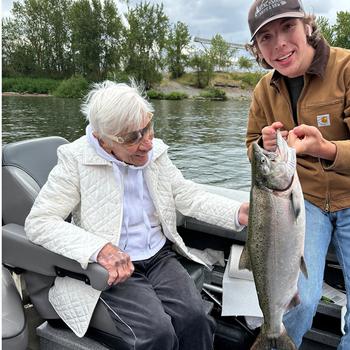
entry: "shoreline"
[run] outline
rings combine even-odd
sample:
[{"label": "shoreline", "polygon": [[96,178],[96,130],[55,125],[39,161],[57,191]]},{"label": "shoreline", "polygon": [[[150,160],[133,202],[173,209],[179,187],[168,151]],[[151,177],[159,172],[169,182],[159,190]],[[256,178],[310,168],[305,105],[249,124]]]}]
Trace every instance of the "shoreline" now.
[{"label": "shoreline", "polygon": [[[181,84],[175,81],[168,81],[160,84],[155,87],[155,90],[159,91],[163,93],[168,94],[174,92],[181,92],[187,94],[189,99],[206,99],[200,96],[201,92],[205,91],[205,89],[196,88],[188,85]],[[213,87],[225,91],[227,99],[250,99],[252,96],[253,89],[242,89],[238,87],[223,87],[214,85]]]},{"label": "shoreline", "polygon": [[10,92],[2,92],[2,96],[15,96],[32,97],[53,97],[53,95],[47,94],[36,93],[32,93]]},{"label": "shoreline", "polygon": [[[177,83],[173,84],[161,84],[155,87],[155,90],[159,91],[163,93],[168,94],[174,92],[178,92],[185,93],[188,97],[188,99],[199,100],[208,100],[205,98],[200,96],[200,93],[205,90]],[[247,89],[243,89],[236,87],[217,87],[221,90],[225,91],[228,100],[233,99],[233,100],[237,99],[239,100],[250,99],[252,95],[252,90]],[[2,92],[2,96],[10,96],[33,97],[54,97],[53,95],[47,94],[37,93],[15,92],[6,91]]]}]

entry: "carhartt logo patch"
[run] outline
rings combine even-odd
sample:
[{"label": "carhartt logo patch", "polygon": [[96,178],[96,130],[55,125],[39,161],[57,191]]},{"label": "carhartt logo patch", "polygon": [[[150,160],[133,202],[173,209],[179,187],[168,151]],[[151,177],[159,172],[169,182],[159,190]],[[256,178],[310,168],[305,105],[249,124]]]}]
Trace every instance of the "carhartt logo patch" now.
[{"label": "carhartt logo patch", "polygon": [[284,0],[267,0],[265,1],[264,1],[260,4],[261,5],[256,7],[255,16],[255,18],[259,17],[263,15],[268,11],[270,11],[275,8],[285,5],[286,5],[287,2]]},{"label": "carhartt logo patch", "polygon": [[318,115],[317,118],[317,125],[320,127],[326,126],[330,126],[330,115],[328,114],[324,114],[322,115]]}]

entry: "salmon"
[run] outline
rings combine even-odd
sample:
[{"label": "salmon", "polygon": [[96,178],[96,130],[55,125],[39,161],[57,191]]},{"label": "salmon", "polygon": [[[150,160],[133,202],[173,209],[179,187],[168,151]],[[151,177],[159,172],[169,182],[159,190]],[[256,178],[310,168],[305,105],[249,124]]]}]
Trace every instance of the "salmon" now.
[{"label": "salmon", "polygon": [[297,349],[294,343],[287,333],[282,321],[285,312],[300,303],[297,287],[300,270],[307,276],[307,270],[304,258],[305,212],[303,195],[296,169],[296,159],[295,150],[289,147],[278,130],[276,152],[269,152],[260,147],[258,143],[254,143],[251,162],[252,176],[247,242],[240,258],[239,268],[252,270],[259,302],[264,318],[260,333],[251,349],[255,350],[270,349],[293,350]]}]

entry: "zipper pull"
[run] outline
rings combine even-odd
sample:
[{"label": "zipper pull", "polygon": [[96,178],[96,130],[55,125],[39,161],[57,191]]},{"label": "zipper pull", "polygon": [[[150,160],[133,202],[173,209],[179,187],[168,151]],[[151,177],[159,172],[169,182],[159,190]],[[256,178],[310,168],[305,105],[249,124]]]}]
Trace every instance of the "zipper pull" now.
[{"label": "zipper pull", "polygon": [[325,210],[324,208],[325,212],[329,212],[330,210],[329,200],[328,195],[326,201],[325,206]]}]

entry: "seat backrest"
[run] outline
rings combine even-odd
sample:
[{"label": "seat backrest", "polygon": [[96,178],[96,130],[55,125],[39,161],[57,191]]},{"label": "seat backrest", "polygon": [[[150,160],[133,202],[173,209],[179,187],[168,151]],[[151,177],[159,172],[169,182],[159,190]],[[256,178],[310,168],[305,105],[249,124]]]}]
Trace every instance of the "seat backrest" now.
[{"label": "seat backrest", "polygon": [[41,138],[17,142],[5,145],[2,152],[2,194],[3,224],[14,223],[24,226],[24,222],[32,206],[37,195],[47,179],[49,173],[57,162],[57,148],[63,144],[68,143],[68,141],[61,137],[46,137]]},{"label": "seat backrest", "polygon": [[[25,221],[38,194],[41,188],[45,183],[50,172],[57,163],[57,148],[61,145],[68,143],[68,141],[60,137],[47,137],[7,144],[3,147],[2,162],[2,177],[3,183],[2,194],[3,216],[3,224],[15,224],[23,226]],[[57,320],[59,317],[51,305],[48,299],[48,292],[54,282],[55,277],[42,275],[28,270],[23,272],[23,276],[26,283],[26,288],[31,300],[34,305],[36,310],[42,318],[50,321]],[[119,335],[117,328],[114,326],[108,311],[102,304],[98,303],[91,321],[93,327],[109,333]]]},{"label": "seat backrest", "polygon": [[[41,188],[45,183],[50,172],[57,163],[57,148],[61,145],[68,143],[66,139],[54,136],[23,141],[8,144],[3,147],[2,154],[2,204],[3,224],[17,224],[23,226],[25,221],[38,194]],[[33,303],[43,318],[54,318],[58,317],[56,313],[48,302],[48,291],[54,282],[54,277],[49,277],[27,271],[26,270],[23,274],[26,284],[27,290]]]}]

